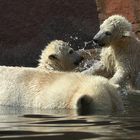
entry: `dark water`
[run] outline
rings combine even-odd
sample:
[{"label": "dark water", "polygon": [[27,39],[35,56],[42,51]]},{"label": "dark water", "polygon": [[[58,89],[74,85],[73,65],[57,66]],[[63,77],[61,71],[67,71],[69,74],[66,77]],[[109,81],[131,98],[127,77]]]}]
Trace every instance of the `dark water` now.
[{"label": "dark water", "polygon": [[0,139],[9,140],[9,139],[14,140],[43,140],[49,139],[50,140],[79,140],[83,139],[106,140],[140,140],[140,95],[130,95],[124,97],[125,107],[125,111],[121,113],[111,114],[106,115],[102,114],[96,114],[84,116],[79,116],[75,114],[67,112],[64,110],[54,110],[44,111],[28,109],[23,109],[7,107],[0,107]]}]

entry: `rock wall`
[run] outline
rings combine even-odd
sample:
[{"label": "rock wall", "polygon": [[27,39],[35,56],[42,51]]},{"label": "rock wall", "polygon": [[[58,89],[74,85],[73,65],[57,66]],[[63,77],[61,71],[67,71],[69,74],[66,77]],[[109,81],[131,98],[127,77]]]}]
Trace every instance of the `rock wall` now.
[{"label": "rock wall", "polygon": [[0,55],[0,65],[8,65],[31,66],[36,66],[38,57],[44,47],[51,41],[55,39],[61,39],[70,42],[75,49],[84,47],[84,42],[91,40],[93,36],[96,32],[99,25],[98,17],[95,0],[36,0],[0,0]]},{"label": "rock wall", "polygon": [[97,4],[97,7],[99,15],[100,22],[102,22],[104,19],[113,14],[120,14],[128,18],[129,21],[133,24],[133,28],[135,32],[140,31],[140,0],[96,0]]}]

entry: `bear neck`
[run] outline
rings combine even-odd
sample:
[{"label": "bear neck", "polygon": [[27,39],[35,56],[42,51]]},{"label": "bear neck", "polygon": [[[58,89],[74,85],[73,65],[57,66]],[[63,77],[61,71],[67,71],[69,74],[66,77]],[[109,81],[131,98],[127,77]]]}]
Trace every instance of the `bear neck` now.
[{"label": "bear neck", "polygon": [[46,61],[40,61],[39,65],[38,63],[38,68],[42,69],[43,70],[56,71],[62,71],[63,69],[60,65],[56,63],[52,63],[52,62],[48,60]]},{"label": "bear neck", "polygon": [[128,50],[129,46],[130,42],[131,42],[131,38],[125,38],[127,39],[122,40],[124,39],[120,40],[117,41],[112,43],[111,46],[111,47],[114,52],[114,53],[116,57],[118,53],[120,56],[121,52],[124,56],[125,52],[126,54],[127,52],[129,49]]},{"label": "bear neck", "polygon": [[44,68],[50,70],[54,71],[55,70],[56,71],[60,71],[64,69],[60,66],[60,65],[56,63],[52,63],[48,61],[48,63],[45,63]]}]

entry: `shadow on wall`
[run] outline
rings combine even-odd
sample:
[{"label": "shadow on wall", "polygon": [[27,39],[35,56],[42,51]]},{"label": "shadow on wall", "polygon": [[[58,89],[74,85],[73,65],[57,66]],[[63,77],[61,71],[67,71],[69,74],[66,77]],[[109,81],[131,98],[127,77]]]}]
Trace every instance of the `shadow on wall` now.
[{"label": "shadow on wall", "polygon": [[95,0],[63,0],[25,0],[8,0],[0,2],[0,18],[1,16],[0,25],[0,65],[36,66],[37,64],[38,57],[44,47],[51,41],[57,39],[61,39],[67,41],[71,43],[74,49],[83,48],[84,46],[84,42],[91,40],[98,29],[99,24],[97,11],[96,4]]}]

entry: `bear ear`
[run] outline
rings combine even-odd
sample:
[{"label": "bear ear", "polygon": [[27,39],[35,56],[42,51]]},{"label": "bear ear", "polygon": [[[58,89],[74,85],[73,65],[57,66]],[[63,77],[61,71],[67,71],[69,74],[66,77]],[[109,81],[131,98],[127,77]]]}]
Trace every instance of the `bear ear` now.
[{"label": "bear ear", "polygon": [[58,59],[56,55],[57,54],[52,54],[47,57],[51,60],[57,60]]},{"label": "bear ear", "polygon": [[130,31],[124,31],[122,37],[130,37],[131,35]]}]

